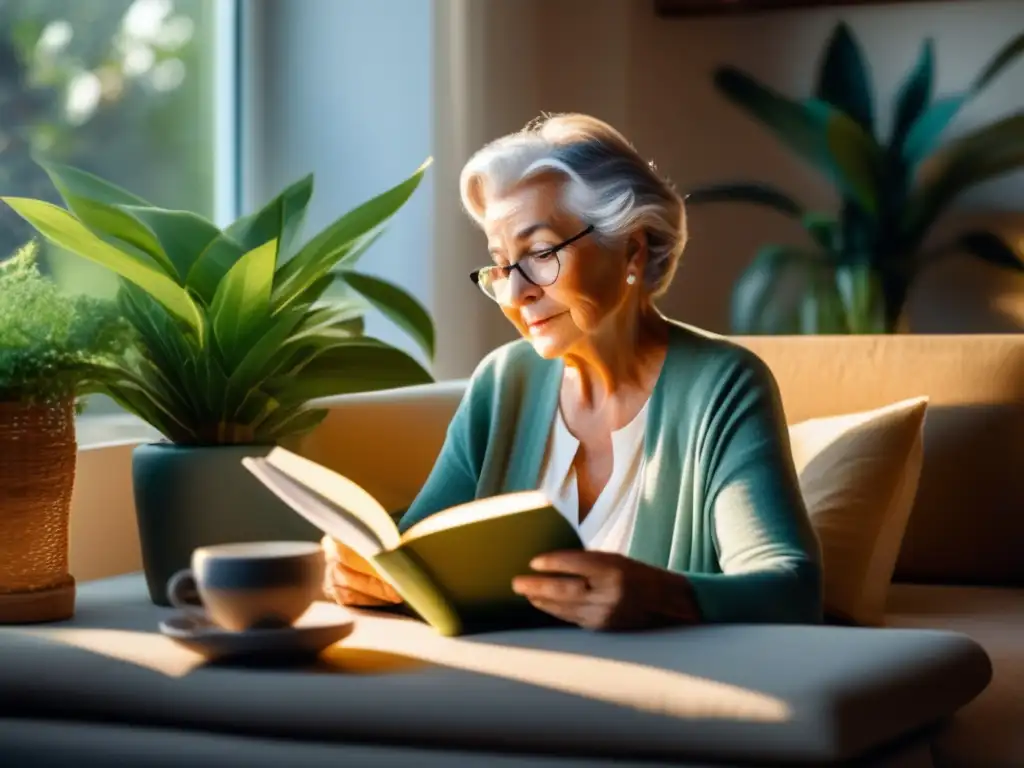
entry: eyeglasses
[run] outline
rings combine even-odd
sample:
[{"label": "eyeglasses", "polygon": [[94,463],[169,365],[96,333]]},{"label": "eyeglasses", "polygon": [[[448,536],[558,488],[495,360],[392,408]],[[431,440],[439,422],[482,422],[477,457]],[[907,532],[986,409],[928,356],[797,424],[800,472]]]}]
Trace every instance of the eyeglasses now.
[{"label": "eyeglasses", "polygon": [[543,251],[525,255],[515,263],[505,266],[496,265],[480,268],[470,273],[471,280],[490,298],[500,303],[508,303],[511,288],[509,278],[513,270],[517,270],[530,284],[543,287],[553,284],[558,278],[560,271],[560,263],[558,252],[595,230],[592,224],[586,229],[554,246]]}]

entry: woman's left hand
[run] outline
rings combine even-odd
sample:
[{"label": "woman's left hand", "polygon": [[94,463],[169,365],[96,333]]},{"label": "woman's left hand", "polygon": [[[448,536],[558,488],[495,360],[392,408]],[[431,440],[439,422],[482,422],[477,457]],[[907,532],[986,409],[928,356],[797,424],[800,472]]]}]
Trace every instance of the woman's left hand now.
[{"label": "woman's left hand", "polygon": [[551,553],[537,557],[530,564],[531,568],[545,573],[517,576],[513,582],[513,591],[526,597],[535,607],[565,621],[593,630],[629,630],[676,624],[690,624],[699,622],[699,611],[685,576],[651,566],[618,554],[596,551],[566,551]]}]

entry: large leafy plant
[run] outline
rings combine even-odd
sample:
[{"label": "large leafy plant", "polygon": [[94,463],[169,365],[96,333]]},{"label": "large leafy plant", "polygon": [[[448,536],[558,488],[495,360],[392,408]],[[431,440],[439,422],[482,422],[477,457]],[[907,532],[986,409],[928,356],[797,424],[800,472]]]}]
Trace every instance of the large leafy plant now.
[{"label": "large leafy plant", "polygon": [[40,272],[37,261],[38,243],[33,241],[26,244],[11,257],[0,263],[0,402],[43,404],[77,398],[88,393],[98,384],[94,373],[113,361],[132,337],[131,328],[124,322],[115,303],[82,295],[70,296],[61,292],[55,283]]},{"label": "large leafy plant", "polygon": [[839,23],[830,37],[818,69],[813,97],[791,100],[734,66],[723,66],[714,73],[715,86],[724,96],[767,129],[791,151],[825,175],[836,188],[841,202],[837,213],[810,210],[776,186],[757,182],[725,183],[689,190],[689,206],[730,201],[764,205],[801,222],[808,235],[807,244],[765,244],[738,281],[732,299],[731,324],[735,333],[845,333],[890,332],[897,327],[910,287],[920,271],[947,254],[960,251],[1009,269],[1024,270],[1024,263],[1014,245],[992,231],[965,231],[950,242],[926,247],[926,238],[953,201],[973,186],[1024,166],[1024,113],[1018,112],[944,144],[941,139],[956,116],[1024,51],[1024,35],[1017,36],[1000,49],[966,91],[940,96],[934,94],[935,65],[933,40],[925,39],[915,64],[894,97],[891,131],[884,137],[878,125],[877,107],[863,50],[847,24]]},{"label": "large leafy plant", "polygon": [[[101,178],[72,167],[40,161],[66,205],[66,209],[41,200],[15,197],[1,198],[51,243],[113,271],[119,276],[118,304],[139,337],[114,364],[97,366],[94,372],[108,395],[178,445],[269,444],[304,433],[320,422],[327,412],[310,401],[324,396],[428,382],[432,377],[410,354],[363,333],[365,309],[375,306],[407,332],[430,358],[434,350],[434,326],[424,307],[398,286],[355,270],[353,266],[418,187],[427,163],[399,184],[347,212],[300,246],[298,237],[313,188],[312,174],[289,186],[265,206],[222,229],[193,212],[160,208]],[[327,290],[338,281],[344,290],[339,298],[324,300]]]}]

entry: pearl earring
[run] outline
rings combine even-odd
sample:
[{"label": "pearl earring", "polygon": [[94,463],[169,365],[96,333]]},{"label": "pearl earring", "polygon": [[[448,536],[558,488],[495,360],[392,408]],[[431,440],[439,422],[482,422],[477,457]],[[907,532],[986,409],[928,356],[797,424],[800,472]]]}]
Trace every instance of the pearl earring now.
[{"label": "pearl earring", "polygon": [[626,278],[626,282],[630,285],[634,285],[636,281],[636,277],[633,273],[629,273]]}]

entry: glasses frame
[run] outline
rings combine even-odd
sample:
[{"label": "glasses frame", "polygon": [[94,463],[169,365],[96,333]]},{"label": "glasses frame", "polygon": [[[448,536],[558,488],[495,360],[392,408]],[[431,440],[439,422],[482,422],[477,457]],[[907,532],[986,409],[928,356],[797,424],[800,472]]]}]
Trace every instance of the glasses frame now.
[{"label": "glasses frame", "polygon": [[[557,256],[558,252],[594,231],[594,225],[589,225],[585,229],[552,247],[540,252],[529,254],[529,258],[540,258],[551,255],[555,255],[558,271],[555,276],[550,282],[543,284],[533,281],[519,265],[519,261],[508,265],[492,265],[474,270],[470,273],[470,280],[479,287],[480,274],[485,270],[498,269],[503,270],[506,280],[514,269],[518,271],[527,282],[538,287],[546,287],[555,283],[560,275],[561,263]],[[490,298],[496,300],[488,294],[481,288],[482,292]]]}]

